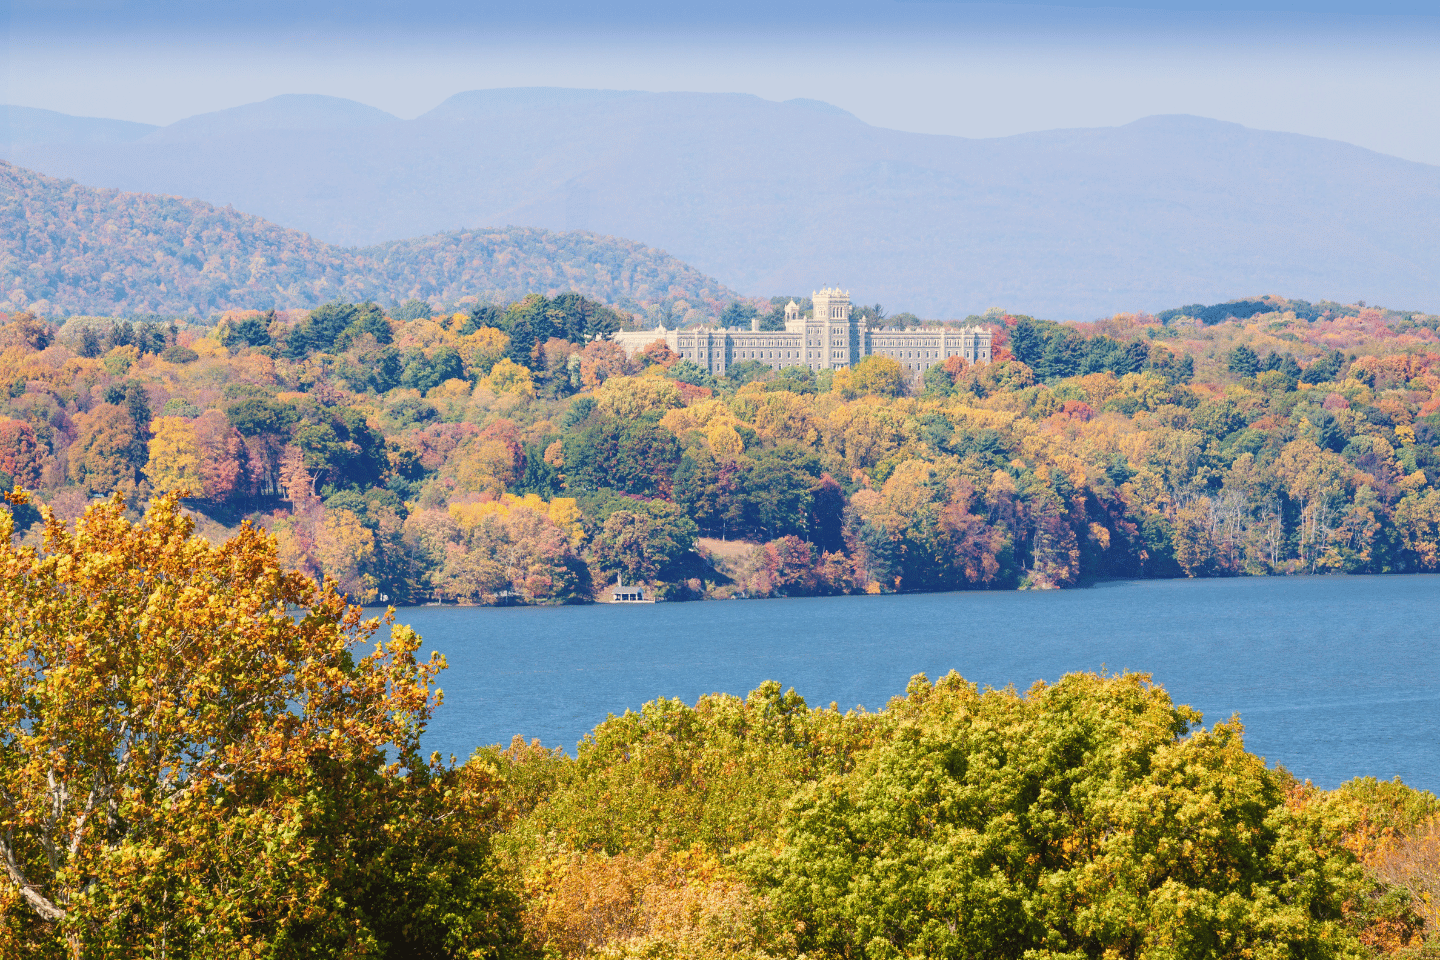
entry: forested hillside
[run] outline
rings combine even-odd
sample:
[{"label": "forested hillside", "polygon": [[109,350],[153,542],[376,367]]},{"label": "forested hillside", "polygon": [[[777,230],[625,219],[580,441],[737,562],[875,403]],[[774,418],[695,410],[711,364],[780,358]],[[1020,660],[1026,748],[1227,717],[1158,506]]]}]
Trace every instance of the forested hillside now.
[{"label": "forested hillside", "polygon": [[235,210],[182,198],[92,189],[0,162],[0,309],[27,309],[40,313],[209,315],[223,310],[310,308],[338,298],[396,303],[413,298],[445,303],[516,300],[533,291],[557,294],[572,291],[639,312],[657,309],[678,317],[710,315],[735,296],[722,285],[664,253],[621,239],[581,232],[557,233],[518,227],[454,232],[358,249],[337,247]]},{"label": "forested hillside", "polygon": [[276,534],[288,565],[332,579],[354,598],[478,603],[586,601],[619,574],[671,598],[1068,586],[1103,578],[1440,570],[1440,345],[1433,316],[1267,298],[1168,311],[1165,319],[1123,314],[1093,325],[1067,325],[993,312],[997,362],[972,368],[955,359],[913,383],[893,361],[875,357],[839,373],[738,364],[720,381],[657,344],[633,359],[605,338],[624,317],[579,295],[539,296],[437,316],[414,302],[393,318],[371,304],[332,303],[312,312],[230,312],[217,327],[120,323],[77,316],[59,327],[19,314],[3,328],[0,470],[71,518],[91,498],[119,491],[136,508],[157,491],[186,488],[216,537],[247,515]]}]

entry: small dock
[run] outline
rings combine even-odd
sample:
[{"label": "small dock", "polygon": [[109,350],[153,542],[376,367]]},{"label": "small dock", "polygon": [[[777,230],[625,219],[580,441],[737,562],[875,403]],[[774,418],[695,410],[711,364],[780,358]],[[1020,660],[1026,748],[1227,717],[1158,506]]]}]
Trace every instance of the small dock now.
[{"label": "small dock", "polygon": [[611,592],[611,603],[643,604],[651,604],[656,603],[654,599],[646,596],[643,588],[639,585],[624,586],[622,575],[617,575],[617,581]]}]

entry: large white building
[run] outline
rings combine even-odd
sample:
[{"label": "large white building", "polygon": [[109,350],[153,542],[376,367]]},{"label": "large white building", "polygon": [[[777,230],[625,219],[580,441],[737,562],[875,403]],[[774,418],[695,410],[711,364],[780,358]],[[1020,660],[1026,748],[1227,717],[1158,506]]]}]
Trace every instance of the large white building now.
[{"label": "large white building", "polygon": [[896,329],[873,327],[852,315],[849,292],[827,288],[812,294],[813,316],[806,319],[793,299],[785,310],[785,331],[760,331],[758,316],[749,330],[706,328],[668,330],[662,325],[649,331],[621,331],[613,337],[631,355],[662,339],[676,354],[719,376],[739,362],[754,361],[778,369],[800,365],[815,370],[848,368],[866,355],[892,356],[913,377],[921,377],[926,369],[954,355],[973,363],[988,363],[991,358],[991,332],[984,327]]}]

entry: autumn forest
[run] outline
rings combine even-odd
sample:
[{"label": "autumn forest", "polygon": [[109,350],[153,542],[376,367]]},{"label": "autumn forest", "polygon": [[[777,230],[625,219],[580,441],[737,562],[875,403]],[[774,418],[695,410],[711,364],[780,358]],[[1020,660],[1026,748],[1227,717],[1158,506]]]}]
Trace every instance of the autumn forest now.
[{"label": "autumn forest", "polygon": [[[1264,299],[1067,325],[993,312],[997,362],[972,368],[955,359],[912,382],[883,357],[837,373],[737,364],[720,380],[657,344],[631,358],[605,338],[632,316],[574,293],[438,315],[419,300],[390,309],[338,301],[312,311],[228,311],[211,322],[11,315],[0,328],[0,381],[8,386],[0,421],[0,479],[30,490],[72,521],[92,499],[117,494],[135,511],[157,493],[182,489],[204,535],[223,540],[246,518],[274,534],[284,562],[362,602],[554,603],[588,601],[618,575],[671,599],[962,589],[1066,587],[1108,578],[1426,571],[1440,567],[1440,350],[1433,317],[1363,307]],[[26,537],[40,536],[33,506],[16,514]]]},{"label": "autumn forest", "polygon": [[1440,960],[1440,57],[1440,5],[1410,0],[581,3],[0,0],[0,746],[0,960]]}]

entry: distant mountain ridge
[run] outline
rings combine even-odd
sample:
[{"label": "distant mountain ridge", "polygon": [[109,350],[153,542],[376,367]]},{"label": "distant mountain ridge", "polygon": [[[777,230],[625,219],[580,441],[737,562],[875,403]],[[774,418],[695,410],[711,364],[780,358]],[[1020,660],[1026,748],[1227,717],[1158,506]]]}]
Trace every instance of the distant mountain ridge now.
[{"label": "distant mountain ridge", "polygon": [[961,316],[997,305],[1064,320],[1268,292],[1439,311],[1440,168],[1391,158],[1346,144],[1186,116],[1153,117],[1115,128],[1049,131],[987,140],[905,133],[871,126],[833,106],[809,101],[777,103],[748,95],[524,88],[461,92],[414,120],[394,119],[356,102],[325,97],[287,97],[185,120],[126,142],[28,143],[9,147],[9,158],[34,169],[96,185],[196,197],[246,210],[332,243],[370,244],[443,231],[507,224],[625,236],[664,250],[735,288],[765,295],[840,283],[858,299],[929,316]]},{"label": "distant mountain ridge", "polygon": [[737,296],[724,286],[665,253],[626,240],[583,232],[556,233],[530,227],[449,232],[358,249],[334,246],[251,215],[193,200],[92,188],[44,176],[0,161],[0,309],[109,315],[122,313],[207,314],[228,309],[308,308],[338,298],[394,303],[417,297],[441,304],[472,296],[491,301],[513,301],[533,292],[551,294],[571,290],[636,311],[682,300],[702,315],[712,315]]},{"label": "distant mountain ridge", "polygon": [[146,143],[172,144],[203,141],[217,136],[230,137],[237,134],[285,131],[353,130],[400,122],[399,118],[384,111],[354,101],[316,95],[283,95],[261,103],[250,104],[187,118],[156,130],[146,136]]},{"label": "distant mountain ridge", "polygon": [[45,144],[62,145],[133,142],[160,129],[154,125],[118,120],[72,116],[54,111],[18,106],[0,105],[0,150]]}]

